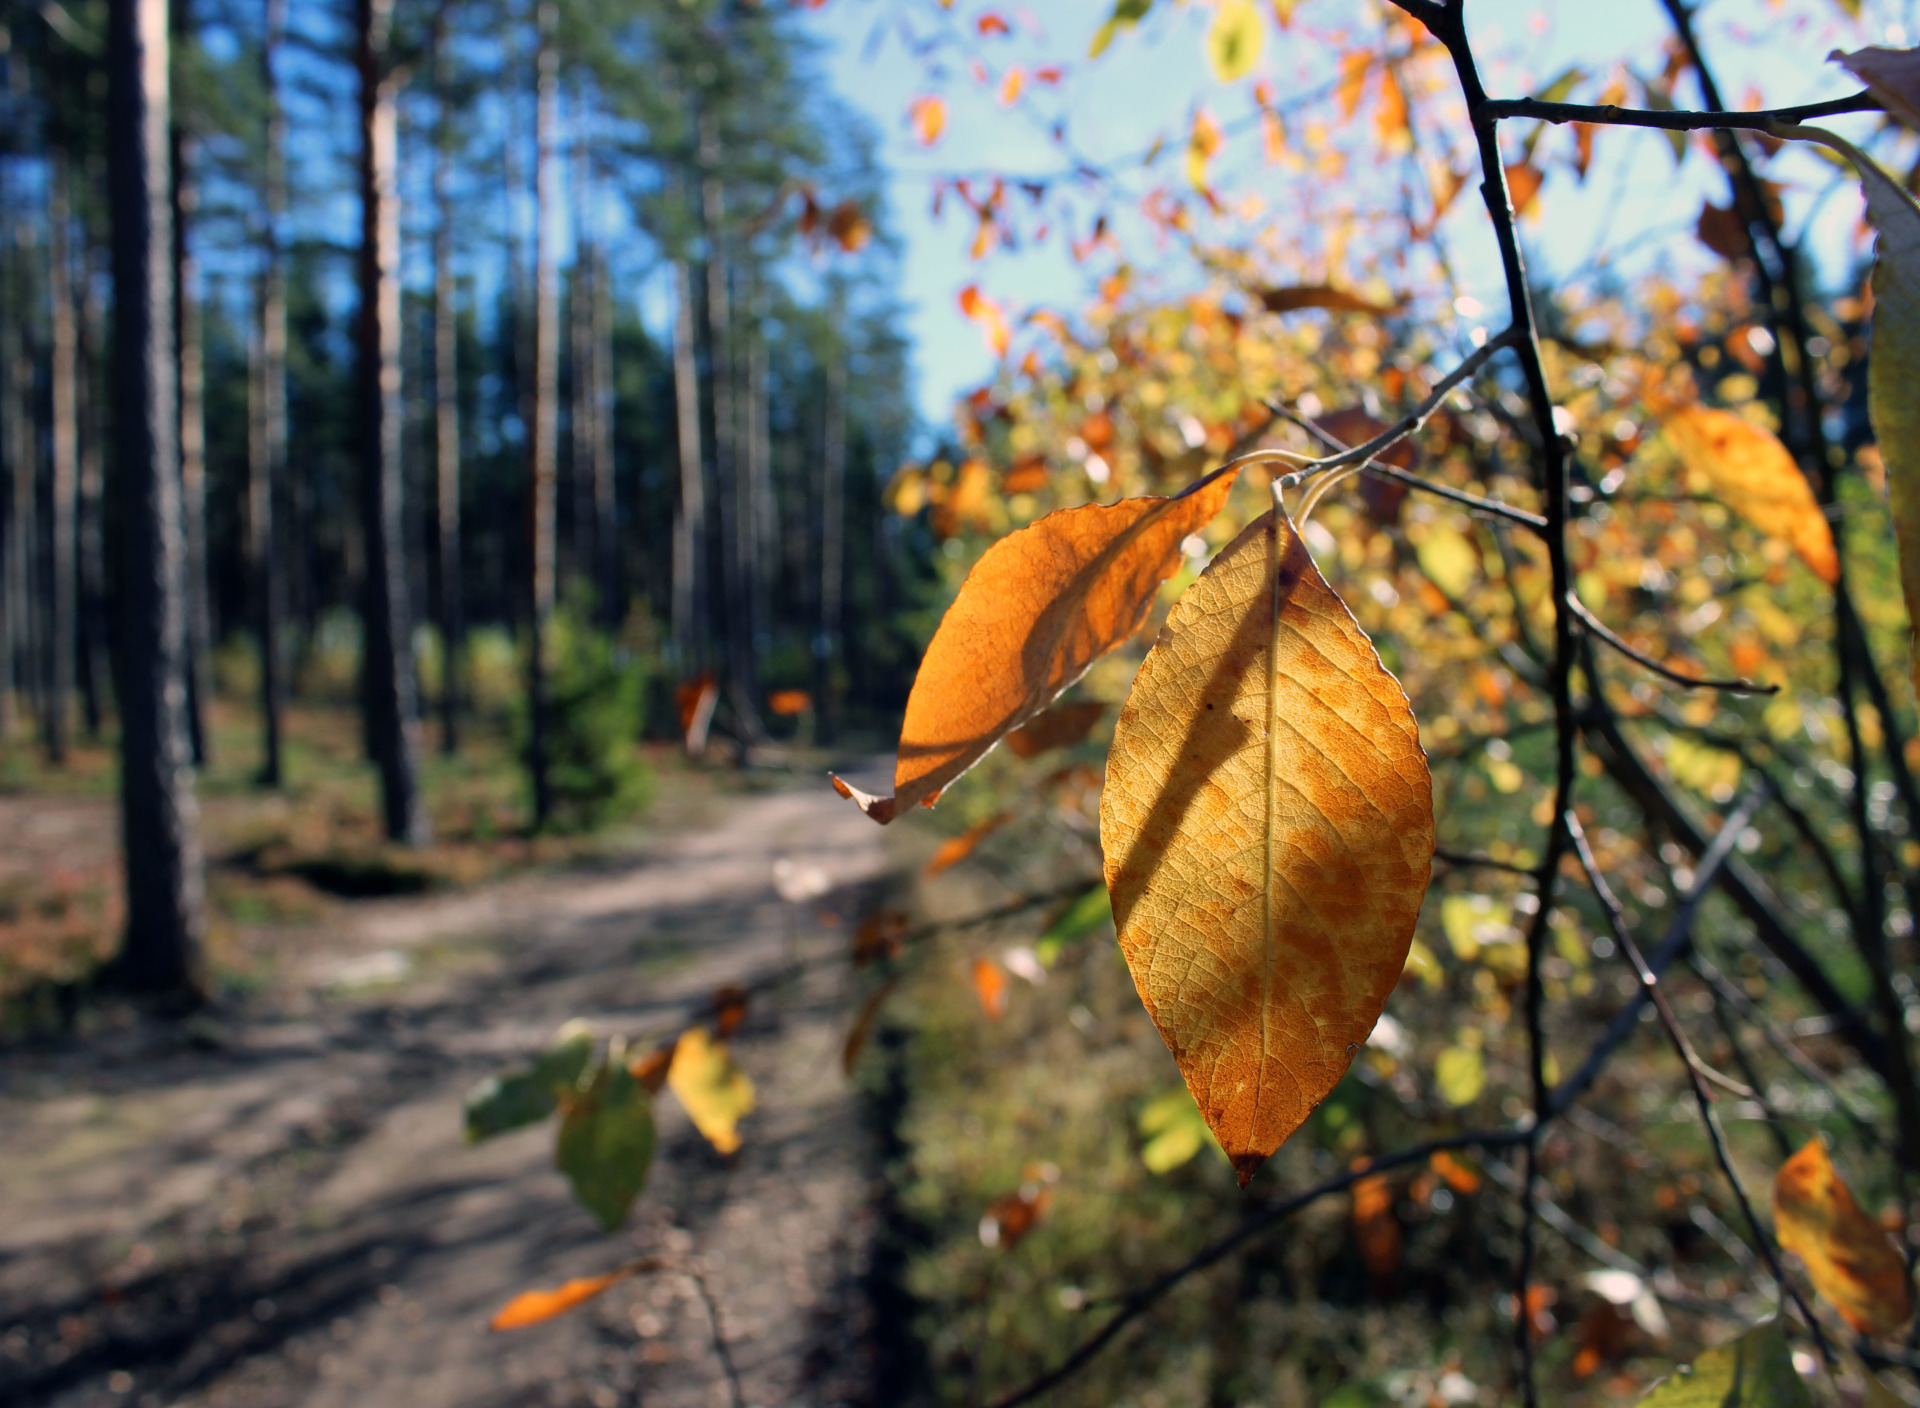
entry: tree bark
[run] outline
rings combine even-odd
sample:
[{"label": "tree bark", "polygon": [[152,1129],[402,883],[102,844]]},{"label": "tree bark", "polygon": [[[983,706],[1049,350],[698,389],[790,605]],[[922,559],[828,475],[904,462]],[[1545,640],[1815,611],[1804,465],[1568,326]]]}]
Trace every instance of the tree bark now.
[{"label": "tree bark", "polygon": [[98,740],[113,688],[104,523],[104,457],[102,449],[106,420],[102,410],[107,403],[100,380],[99,357],[106,343],[104,304],[89,268],[83,268],[82,292],[79,297],[80,374],[76,383],[76,408],[79,427],[79,501],[78,544],[81,587],[82,681],[86,728],[90,738]]},{"label": "tree bark", "polygon": [[679,469],[679,502],[674,524],[672,575],[673,636],[681,672],[689,677],[703,665],[706,627],[704,566],[707,523],[695,340],[693,280],[686,260],[676,259],[673,265],[676,301],[673,335],[673,362]]},{"label": "tree bark", "polygon": [[186,709],[191,755],[196,766],[204,768],[211,758],[206,719],[211,700],[211,625],[207,575],[205,512],[206,486],[203,326],[198,294],[199,272],[189,238],[189,222],[197,205],[197,185],[193,173],[197,144],[176,125],[170,131],[175,354],[178,407],[178,443],[186,551],[187,633],[186,660]]},{"label": "tree bark", "polygon": [[[814,644],[816,713],[820,743],[831,742],[838,722],[839,706],[836,670],[839,655],[843,596],[847,394],[846,349],[839,332],[840,317],[836,316],[828,353],[822,458],[820,543],[819,618]],[[836,290],[836,314],[841,305]]]},{"label": "tree bark", "polygon": [[417,695],[403,557],[402,464],[403,407],[400,368],[400,206],[397,185],[397,124],[395,85],[386,65],[393,0],[356,0],[357,58],[362,147],[360,173],[362,212],[359,270],[358,396],[362,438],[362,509],[365,545],[363,690],[368,749],[381,775],[385,829],[390,839],[418,846],[428,840],[428,822],[418,789]]},{"label": "tree bark", "polygon": [[50,676],[44,732],[48,756],[54,764],[64,764],[68,751],[77,631],[77,575],[76,571],[78,470],[77,340],[71,265],[69,175],[65,154],[54,152],[50,160],[48,197],[50,370],[51,548]]},{"label": "tree bark", "polygon": [[615,391],[612,337],[612,289],[607,251],[596,242],[589,294],[589,364],[592,392],[594,504],[596,577],[603,621],[611,628],[619,625],[626,615],[621,589],[615,475]]},{"label": "tree bark", "polygon": [[552,43],[557,11],[551,0],[541,0],[538,9],[535,198],[535,288],[532,419],[528,444],[531,493],[531,634],[529,664],[531,719],[529,758],[536,828],[544,827],[550,819],[552,801],[548,768],[549,738],[546,644],[555,597],[556,560],[558,321],[557,279],[552,229],[557,197],[553,146],[558,58]]},{"label": "tree bark", "polygon": [[264,210],[258,340],[258,376],[259,422],[258,453],[249,470],[249,557],[260,674],[263,756],[259,781],[265,787],[278,789],[284,781],[282,725],[285,702],[285,667],[281,627],[286,614],[286,577],[278,547],[276,525],[286,479],[288,448],[286,389],[287,316],[285,270],[281,230],[287,202],[286,123],[279,92],[277,66],[286,25],[286,0],[266,0],[265,40],[262,52],[262,77],[266,103]]},{"label": "tree bark", "polygon": [[768,353],[760,286],[756,276],[750,303],[750,319],[746,334],[747,348],[745,430],[746,500],[743,511],[749,528],[747,559],[750,617],[756,631],[755,648],[757,657],[759,636],[771,619],[773,580],[778,576],[777,535],[778,506],[772,477]]},{"label": "tree bark", "polygon": [[177,412],[173,379],[170,201],[168,175],[168,40],[166,0],[111,0],[108,9],[109,140],[114,282],[114,417],[122,579],[122,813],[126,866],[128,927],[118,967],[121,980],[135,991],[172,997],[197,997],[201,984],[204,878],[184,717],[185,557],[174,437]]},{"label": "tree bark", "polygon": [[433,192],[436,207],[434,311],[434,408],[439,572],[439,624],[442,646],[442,748],[449,756],[457,751],[461,672],[464,656],[464,630],[461,534],[461,453],[458,396],[456,298],[451,181],[453,159],[451,85],[451,60],[443,33],[436,44],[437,124]]},{"label": "tree bark", "polygon": [[568,304],[568,350],[570,361],[569,451],[570,545],[569,578],[589,581],[598,593],[600,585],[597,567],[595,390],[593,374],[592,321],[594,270],[597,253],[586,215],[589,201],[583,102],[577,89],[571,107],[573,132],[568,168],[575,250]]},{"label": "tree bark", "polygon": [[[17,729],[20,696],[31,694],[31,630],[28,606],[32,577],[28,560],[33,539],[35,438],[32,425],[32,374],[27,337],[28,282],[26,276],[29,225],[25,220],[14,223],[13,237],[0,250],[5,259],[0,278],[4,278],[8,316],[0,320],[0,414],[4,421],[6,464],[10,490],[4,546],[5,602],[0,607],[6,634],[4,658],[0,658],[0,737],[11,738]],[[11,202],[14,191],[4,191]]]}]

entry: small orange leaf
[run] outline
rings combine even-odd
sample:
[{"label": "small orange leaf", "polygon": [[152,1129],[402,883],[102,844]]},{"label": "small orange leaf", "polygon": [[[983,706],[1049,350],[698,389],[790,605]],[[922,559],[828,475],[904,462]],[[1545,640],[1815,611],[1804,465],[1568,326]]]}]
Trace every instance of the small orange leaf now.
[{"label": "small orange leaf", "polygon": [[1544,180],[1543,172],[1529,161],[1522,161],[1506,166],[1505,171],[1512,208],[1517,216],[1527,214],[1537,197]]},{"label": "small orange leaf", "polygon": [[1817,1135],[1781,1167],[1775,1179],[1773,1197],[1777,1234],[1782,1247],[1800,1256],[1818,1293],[1834,1305],[1844,1319],[1861,1334],[1888,1336],[1907,1322],[1911,1314],[1910,1287],[1905,1264],[1886,1232],[1864,1214],[1829,1158],[1823,1140]]},{"label": "small orange leaf", "polygon": [[1374,62],[1374,55],[1365,51],[1352,51],[1341,56],[1340,63],[1341,74],[1336,91],[1343,118],[1350,119],[1355,115],[1362,97],[1366,78]]},{"label": "small orange leaf", "polygon": [[1453,1192],[1465,1196],[1475,1194],[1481,1186],[1481,1174],[1447,1151],[1442,1150],[1433,1154],[1430,1160],[1430,1166],[1448,1185]]},{"label": "small orange leaf", "polygon": [[718,696],[718,682],[712,671],[708,670],[677,686],[675,692],[677,710],[685,748],[690,755],[703,752]]},{"label": "small orange leaf", "polygon": [[850,1076],[884,1002],[901,981],[897,975],[883,982],[869,994],[850,1028],[843,1046],[842,1057],[843,1071]]},{"label": "small orange leaf", "polygon": [[960,308],[966,316],[981,326],[989,345],[997,356],[1004,356],[1010,344],[1011,330],[1001,305],[982,293],[976,285],[967,285],[959,294]]},{"label": "small orange leaf", "polygon": [[628,1063],[629,1074],[651,1094],[656,1094],[664,1087],[676,1044],[668,1042],[642,1055],[631,1058]]},{"label": "small orange leaf", "polygon": [[993,12],[987,12],[980,15],[975,22],[977,31],[982,37],[1005,36],[1011,32],[1009,23],[1003,16]]},{"label": "small orange leaf", "polygon": [[931,147],[937,143],[944,131],[947,118],[946,104],[940,96],[926,95],[915,99],[909,109],[909,120],[914,134],[923,146]]},{"label": "small orange leaf", "polygon": [[1010,494],[1035,492],[1045,487],[1048,481],[1048,462],[1046,454],[1033,452],[1017,458],[1002,477],[1001,487],[1004,492]]},{"label": "small orange leaf", "polygon": [[749,1004],[749,992],[743,987],[731,984],[721,987],[710,1000],[714,1014],[713,1023],[715,1035],[723,1040],[733,1035],[745,1021]]},{"label": "small orange leaf", "polygon": [[996,1021],[1003,1017],[1007,1009],[1009,984],[1005,971],[993,959],[982,957],[974,961],[971,972],[973,984],[982,1009],[988,1019]]},{"label": "small orange leaf", "polygon": [[1384,64],[1380,67],[1379,100],[1374,117],[1376,138],[1384,145],[1394,149],[1401,149],[1409,133],[1409,110],[1406,98],[1392,65]]},{"label": "small orange leaf", "polygon": [[1085,739],[1107,708],[1100,700],[1055,705],[1007,735],[1008,748],[1020,759],[1029,759],[1053,748],[1073,745]]},{"label": "small orange leaf", "polygon": [[1052,1187],[1041,1184],[1029,1184],[1019,1191],[995,1200],[982,1217],[979,1234],[984,1245],[1005,1251],[1013,1248],[1036,1226],[1050,1208],[1054,1193]]},{"label": "small orange leaf", "polygon": [[796,716],[811,710],[813,703],[811,695],[808,691],[800,689],[781,689],[770,692],[768,699],[769,710],[777,716],[788,717]]},{"label": "small orange leaf", "polygon": [[652,1269],[657,1264],[650,1259],[633,1263],[607,1274],[570,1280],[555,1288],[524,1291],[514,1297],[496,1313],[490,1322],[490,1328],[496,1332],[528,1327],[554,1318],[601,1294],[614,1285],[642,1271]]},{"label": "small orange leaf", "polygon": [[949,838],[940,845],[923,870],[928,877],[938,875],[971,855],[983,839],[1011,819],[1012,813],[1003,811],[969,828],[959,835]]},{"label": "small orange leaf", "polygon": [[1399,1268],[1404,1250],[1402,1231],[1393,1213],[1394,1193],[1386,1174],[1371,1174],[1359,1180],[1352,1188],[1351,1224],[1362,1262],[1375,1280],[1386,1280]]},{"label": "small orange leaf", "polygon": [[1010,107],[1018,101],[1025,87],[1026,75],[1024,68],[1017,65],[1008,69],[1002,78],[999,91],[999,99],[1002,104]]},{"label": "small orange leaf", "polygon": [[1118,938],[1140,995],[1243,1185],[1345,1075],[1402,975],[1427,885],[1434,844],[1432,786],[1411,706],[1344,605],[1326,584],[1289,520],[1270,511],[1241,532],[1178,602],[1136,679],[1116,727],[1102,796],[1100,833]]},{"label": "small orange leaf", "polygon": [[848,200],[836,205],[826,216],[827,231],[845,252],[857,252],[871,241],[873,230],[871,221],[857,201]]},{"label": "small orange leaf", "polygon": [[915,804],[930,805],[942,790],[976,763],[1003,737],[1048,706],[1099,658],[1132,637],[1144,622],[1160,587],[1180,567],[1183,540],[1214,519],[1232,486],[1235,470],[1200,482],[1176,498],[1142,497],[1057,511],[996,542],[974,566],[927,649],[908,700],[891,798],[868,797],[835,778],[835,787],[883,824]]},{"label": "small orange leaf", "polygon": [[1664,430],[1687,469],[1702,474],[1725,505],[1763,533],[1789,543],[1818,577],[1830,585],[1838,581],[1840,567],[1832,530],[1799,466],[1773,433],[1731,412],[1693,405],[1673,412],[1664,422]]}]

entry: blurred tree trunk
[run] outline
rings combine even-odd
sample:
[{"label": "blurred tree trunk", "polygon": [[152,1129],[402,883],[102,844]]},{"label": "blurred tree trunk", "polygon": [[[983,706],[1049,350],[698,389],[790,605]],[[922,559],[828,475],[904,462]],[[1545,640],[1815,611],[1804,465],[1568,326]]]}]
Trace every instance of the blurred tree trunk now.
[{"label": "blurred tree trunk", "polygon": [[114,284],[114,413],[123,625],[121,634],[122,804],[128,923],[118,976],[135,991],[190,998],[200,991],[204,880],[182,703],[185,636],[185,559],[175,442],[177,406],[173,384],[171,218],[168,174],[168,37],[166,0],[111,0],[108,9],[109,142]]},{"label": "blurred tree trunk", "polygon": [[673,334],[673,364],[679,468],[679,503],[674,525],[672,575],[673,634],[681,673],[691,677],[705,660],[705,549],[707,527],[695,341],[694,292],[690,268],[684,259],[675,259],[673,266],[676,300]]},{"label": "blurred tree trunk", "polygon": [[404,413],[400,372],[400,213],[397,180],[397,119],[394,81],[387,68],[393,0],[356,0],[356,46],[361,134],[361,244],[359,260],[358,399],[362,445],[362,513],[365,542],[363,689],[368,750],[381,775],[385,829],[389,839],[417,845],[428,840],[428,822],[418,789],[417,698],[403,556],[401,445]]},{"label": "blurred tree trunk", "polygon": [[109,595],[104,536],[104,458],[102,444],[106,431],[100,361],[106,342],[104,333],[105,311],[90,257],[83,262],[79,321],[80,371],[76,384],[76,412],[79,431],[78,541],[81,608],[81,678],[87,735],[99,739],[113,686],[110,660]]},{"label": "blurred tree trunk", "polygon": [[534,334],[532,415],[528,446],[532,497],[531,540],[532,611],[529,668],[531,727],[529,757],[536,829],[548,823],[551,811],[548,765],[549,732],[546,645],[555,596],[556,571],[558,316],[557,279],[552,231],[557,197],[553,146],[557,80],[557,55],[554,48],[555,7],[551,0],[542,0],[538,7],[538,28],[536,117]]},{"label": "blurred tree trunk", "polygon": [[435,58],[437,117],[433,189],[436,211],[434,254],[434,408],[439,572],[438,595],[442,649],[442,747],[449,756],[458,749],[459,686],[464,652],[461,529],[461,451],[458,398],[456,297],[451,184],[453,145],[450,54],[443,30],[436,34]]},{"label": "blurred tree trunk", "polygon": [[197,204],[197,186],[193,173],[198,144],[175,124],[170,130],[172,222],[172,255],[174,271],[174,337],[178,407],[178,440],[186,553],[187,651],[186,655],[187,717],[191,753],[196,766],[205,767],[211,758],[206,719],[211,699],[211,626],[208,588],[205,513],[206,485],[205,395],[202,319],[198,295],[199,272],[189,237],[189,223]]},{"label": "blurred tree trunk", "polygon": [[594,387],[592,371],[592,339],[593,269],[596,253],[587,218],[588,196],[583,100],[577,89],[571,106],[573,134],[568,165],[572,227],[576,246],[567,306],[569,375],[569,481],[570,553],[567,571],[569,579],[584,579],[599,589],[595,524],[597,467],[593,461],[598,444],[594,426]]},{"label": "blurred tree trunk", "polygon": [[836,672],[840,644],[844,575],[844,540],[847,398],[846,346],[839,333],[843,323],[842,294],[835,288],[833,330],[828,350],[822,455],[822,483],[820,496],[819,617],[814,645],[815,669],[815,703],[820,743],[832,742],[839,712]]},{"label": "blurred tree trunk", "polygon": [[614,380],[610,262],[607,249],[596,241],[589,288],[589,362],[591,399],[596,578],[603,622],[615,628],[626,618],[620,578],[614,447],[615,384]]},{"label": "blurred tree trunk", "polygon": [[33,578],[30,565],[35,516],[35,432],[33,424],[32,370],[28,334],[30,227],[25,219],[13,223],[12,239],[4,244],[7,315],[0,323],[0,397],[4,397],[5,445],[10,491],[5,537],[6,649],[0,664],[0,725],[9,739],[15,732],[22,695],[31,700],[34,652],[29,604]]},{"label": "blurred tree trunk", "polygon": [[769,367],[764,322],[765,315],[759,278],[756,272],[750,288],[748,325],[746,330],[745,485],[747,502],[742,509],[748,528],[747,550],[750,619],[756,631],[755,650],[757,655],[759,634],[767,630],[773,620],[771,587],[778,574],[777,503],[772,476],[769,416]]},{"label": "blurred tree trunk", "polygon": [[44,730],[48,756],[57,765],[67,761],[77,630],[77,571],[78,415],[77,396],[78,358],[70,237],[69,167],[64,153],[56,151],[50,155],[48,192],[50,373],[51,543],[50,676]]},{"label": "blurred tree trunk", "polygon": [[260,669],[263,758],[259,781],[267,788],[280,788],[284,779],[282,729],[285,695],[285,675],[281,626],[286,613],[286,577],[277,543],[276,522],[286,479],[288,436],[286,396],[287,315],[286,278],[281,233],[287,201],[286,122],[279,95],[277,65],[286,25],[286,0],[266,0],[265,37],[262,52],[262,79],[266,105],[262,258],[257,345],[258,438],[249,476],[249,562]]},{"label": "blurred tree trunk", "polygon": [[764,737],[756,706],[755,627],[752,617],[752,522],[743,488],[739,440],[736,351],[729,285],[729,262],[726,248],[724,188],[716,170],[721,158],[717,124],[710,116],[701,120],[702,218],[707,245],[706,290],[714,469],[719,498],[720,567],[726,662],[731,699],[743,741]]}]

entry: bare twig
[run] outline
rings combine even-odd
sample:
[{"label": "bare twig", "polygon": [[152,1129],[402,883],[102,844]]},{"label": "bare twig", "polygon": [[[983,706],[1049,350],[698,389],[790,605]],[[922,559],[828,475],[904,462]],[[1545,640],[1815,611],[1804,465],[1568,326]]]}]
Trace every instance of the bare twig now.
[{"label": "bare twig", "polygon": [[746,1397],[730,1347],[723,1333],[718,1306],[704,1278],[697,1269],[689,1266],[686,1272],[694,1284],[705,1307],[709,1321],[713,1347],[729,1386],[733,1408],[746,1408]]},{"label": "bare twig", "polygon": [[1535,874],[1534,868],[1503,861],[1479,854],[1458,852],[1436,848],[1434,859],[1458,868],[1478,868],[1491,869],[1522,876],[1531,876]]},{"label": "bare twig", "polygon": [[1533,119],[1558,124],[1570,122],[1679,131],[1711,129],[1742,129],[1768,131],[1774,124],[1848,113],[1880,111],[1883,104],[1865,89],[1857,94],[1813,104],[1762,111],[1667,111],[1625,108],[1615,105],[1588,105],[1544,101],[1533,98],[1497,100],[1487,103],[1487,111],[1497,119]]},{"label": "bare twig", "polygon": [[1779,685],[1760,685],[1744,680],[1719,680],[1695,678],[1683,674],[1636,649],[1606,626],[1575,594],[1569,594],[1567,601],[1572,611],[1595,636],[1620,654],[1667,680],[1689,688],[1707,688],[1726,692],[1765,695],[1778,693]]}]

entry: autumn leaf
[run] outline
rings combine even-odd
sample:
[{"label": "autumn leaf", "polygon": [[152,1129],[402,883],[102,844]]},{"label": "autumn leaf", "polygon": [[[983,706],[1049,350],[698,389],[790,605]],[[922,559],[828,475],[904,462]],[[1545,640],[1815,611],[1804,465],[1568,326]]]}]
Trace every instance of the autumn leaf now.
[{"label": "autumn leaf", "polygon": [[914,99],[909,109],[909,121],[916,138],[923,146],[931,147],[938,142],[944,131],[947,118],[946,104],[941,97],[934,95],[925,95]]},{"label": "autumn leaf", "polygon": [[640,1055],[627,1057],[627,1067],[634,1080],[651,1095],[657,1095],[664,1086],[676,1043],[668,1042],[657,1046]]},{"label": "autumn leaf", "polygon": [[1449,1152],[1442,1150],[1434,1153],[1429,1160],[1430,1166],[1446,1183],[1454,1193],[1469,1196],[1479,1191],[1482,1182],[1480,1173]]},{"label": "autumn leaf", "polygon": [[1112,922],[1111,899],[1104,884],[1094,887],[1065,906],[1054,918],[1036,944],[1036,953],[1043,965],[1051,966],[1066,945],[1076,941]]},{"label": "autumn leaf", "polygon": [[1224,135],[1219,123],[1204,107],[1196,107],[1192,115],[1186,153],[1185,170],[1188,182],[1197,190],[1205,191],[1208,187],[1207,172],[1208,166],[1223,144]]},{"label": "autumn leaf", "polygon": [[1403,1233],[1393,1213],[1394,1192],[1386,1174],[1370,1174],[1358,1180],[1352,1187],[1350,1221],[1362,1263],[1376,1281],[1386,1280],[1399,1268],[1404,1250]]},{"label": "autumn leaf", "polygon": [[1154,1174],[1165,1174],[1183,1166],[1213,1140],[1204,1118],[1187,1089],[1181,1086],[1164,1092],[1148,1101],[1137,1116],[1137,1129],[1144,1142],[1140,1152],[1141,1162]]},{"label": "autumn leaf", "polygon": [[676,705],[685,751],[692,756],[704,752],[713,715],[718,699],[718,680],[709,669],[677,686],[675,692]]},{"label": "autumn leaf", "polygon": [[1008,982],[1005,971],[992,958],[982,957],[975,960],[971,967],[972,983],[984,1014],[991,1020],[997,1021],[1006,1013],[1008,1001]]},{"label": "autumn leaf", "polygon": [[868,995],[850,1028],[843,1045],[842,1056],[843,1071],[850,1076],[878,1017],[881,1007],[901,980],[896,976],[885,980]]},{"label": "autumn leaf", "polygon": [[849,200],[836,205],[826,216],[827,231],[845,252],[857,252],[870,242],[873,231],[871,221],[857,201]]},{"label": "autumn leaf", "polygon": [[595,1075],[589,1086],[570,1100],[557,1135],[555,1165],[568,1176],[577,1200],[611,1232],[619,1227],[646,1180],[656,1141],[649,1098],[622,1060],[610,1059]]},{"label": "autumn leaf", "polygon": [[968,285],[959,293],[959,303],[963,313],[980,326],[991,348],[997,356],[1004,356],[1010,344],[1011,330],[1003,310],[999,304],[982,293],[976,285]]},{"label": "autumn leaf", "polygon": [[1202,481],[1176,498],[1142,497],[1057,511],[993,544],[975,565],[933,637],[908,697],[892,797],[872,797],[835,778],[834,786],[882,824],[915,805],[931,805],[943,789],[982,758],[999,740],[1047,707],[1098,659],[1134,635],[1145,620],[1161,585],[1180,568],[1183,540],[1218,514],[1237,470]]},{"label": "autumn leaf", "polygon": [[1106,703],[1098,701],[1081,701],[1054,705],[1007,735],[1007,746],[1019,759],[1030,759],[1054,748],[1077,744],[1086,738],[1105,711]]},{"label": "autumn leaf", "polygon": [[931,877],[940,874],[971,855],[983,839],[1012,819],[1012,812],[1002,811],[972,826],[960,834],[944,841],[924,868],[924,874]]},{"label": "autumn leaf", "polygon": [[1888,1335],[1906,1323],[1911,1314],[1910,1289],[1905,1263],[1886,1232],[1863,1212],[1829,1158],[1823,1141],[1818,1135],[1781,1166],[1774,1183],[1774,1214],[1780,1246],[1800,1256],[1818,1293],[1833,1304],[1848,1323],[1863,1335]]},{"label": "autumn leaf", "polygon": [[1400,305],[1396,302],[1380,302],[1350,291],[1323,284],[1295,285],[1258,289],[1256,293],[1267,312],[1283,314],[1304,309],[1315,308],[1338,312],[1386,314],[1396,311]]},{"label": "autumn leaf", "polygon": [[1760,531],[1791,544],[1815,574],[1830,585],[1838,581],[1839,563],[1832,532],[1805,477],[1787,450],[1773,433],[1729,411],[1692,405],[1672,412],[1662,426],[1685,467],[1704,476],[1725,505]]},{"label": "autumn leaf", "polygon": [[1269,512],[1220,553],[1175,608],[1140,671],[1115,731],[1101,807],[1101,835],[1119,940],[1142,998],[1243,1184],[1336,1085],[1369,1036],[1402,972],[1428,879],[1434,843],[1431,783],[1410,705],[1345,607],[1327,586],[1288,520]]},{"label": "autumn leaf", "polygon": [[705,1027],[695,1027],[682,1034],[675,1048],[666,1082],[700,1133],[722,1154],[733,1154],[740,1146],[737,1122],[755,1108],[755,1090],[749,1078],[734,1064],[725,1042],[710,1038]]},{"label": "autumn leaf", "polygon": [[1026,76],[1024,68],[1017,65],[1008,69],[1003,76],[999,91],[999,100],[1005,106],[1011,107],[1016,103],[1024,90]]},{"label": "autumn leaf", "polygon": [[570,1280],[557,1287],[525,1291],[513,1297],[491,1319],[488,1326],[495,1331],[506,1331],[528,1327],[554,1318],[601,1294],[614,1285],[641,1272],[653,1269],[659,1264],[651,1258],[631,1263],[607,1274]]},{"label": "autumn leaf", "polygon": [[1894,49],[1879,46],[1873,46],[1849,53],[1834,49],[1828,60],[1838,62],[1863,82],[1888,111],[1913,128],[1920,129],[1920,48]]},{"label": "autumn leaf", "polygon": [[744,1023],[750,1003],[750,995],[746,988],[730,983],[717,990],[711,1000],[713,1015],[713,1027],[715,1036],[723,1040],[732,1036]]},{"label": "autumn leaf", "polygon": [[808,691],[799,689],[780,689],[769,692],[768,707],[770,712],[779,717],[793,717],[810,711],[812,707],[812,697]]},{"label": "autumn leaf", "polygon": [[554,1112],[560,1100],[575,1089],[593,1054],[592,1032],[582,1024],[570,1023],[558,1032],[554,1045],[527,1070],[482,1080],[468,1093],[464,1106],[465,1136],[468,1142],[477,1142],[540,1121]]},{"label": "autumn leaf", "polygon": [[1384,63],[1380,68],[1379,99],[1374,118],[1376,138],[1389,150],[1403,150],[1409,134],[1409,110],[1404,91],[1392,66]]},{"label": "autumn leaf", "polygon": [[897,958],[904,952],[904,940],[908,925],[908,915],[898,910],[878,910],[866,916],[856,928],[852,958],[853,967],[865,967],[884,958]]},{"label": "autumn leaf", "polygon": [[1037,1225],[1051,1207],[1054,1191],[1050,1186],[1032,1181],[1016,1192],[995,1200],[983,1215],[979,1227],[980,1241],[987,1247],[1010,1251]]},{"label": "autumn leaf", "polygon": [[1355,115],[1364,92],[1365,80],[1375,61],[1373,53],[1363,51],[1351,51],[1340,56],[1340,74],[1336,94],[1343,118],[1350,119]]},{"label": "autumn leaf", "polygon": [[976,19],[976,30],[982,37],[1005,36],[1011,33],[1010,25],[1004,17],[994,12],[985,12]]},{"label": "autumn leaf", "polygon": [[1727,1344],[1708,1351],[1657,1384],[1639,1400],[1639,1408],[1809,1408],[1811,1398],[1795,1367],[1784,1335],[1777,1319],[1753,1328]]},{"label": "autumn leaf", "polygon": [[1134,28],[1151,8],[1152,0],[1116,0],[1112,13],[1096,33],[1089,47],[1089,58],[1096,58],[1106,49],[1119,32]]},{"label": "autumn leaf", "polygon": [[1244,78],[1258,60],[1264,42],[1264,28],[1254,0],[1220,0],[1206,38],[1206,52],[1214,77],[1222,83],[1232,83]]},{"label": "autumn leaf", "polygon": [[1544,173],[1529,161],[1522,161],[1507,165],[1505,172],[1512,207],[1516,216],[1525,216],[1536,199],[1544,180]]}]

